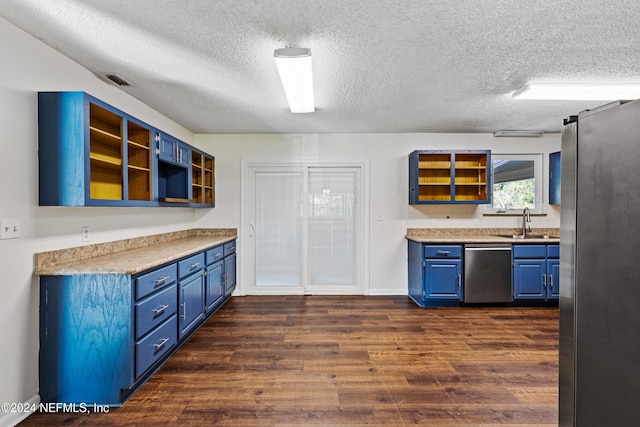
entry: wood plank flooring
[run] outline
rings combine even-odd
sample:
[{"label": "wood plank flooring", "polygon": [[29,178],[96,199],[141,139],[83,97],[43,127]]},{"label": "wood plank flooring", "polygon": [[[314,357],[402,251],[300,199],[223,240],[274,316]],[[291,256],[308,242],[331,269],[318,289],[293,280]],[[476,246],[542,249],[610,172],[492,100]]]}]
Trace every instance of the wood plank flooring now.
[{"label": "wood plank flooring", "polygon": [[556,426],[558,413],[558,308],[419,308],[406,297],[250,296],[233,298],[218,312],[121,408],[112,408],[108,414],[32,414],[21,426],[60,425],[122,426],[134,425],[227,426],[391,426],[414,425],[441,426]]}]

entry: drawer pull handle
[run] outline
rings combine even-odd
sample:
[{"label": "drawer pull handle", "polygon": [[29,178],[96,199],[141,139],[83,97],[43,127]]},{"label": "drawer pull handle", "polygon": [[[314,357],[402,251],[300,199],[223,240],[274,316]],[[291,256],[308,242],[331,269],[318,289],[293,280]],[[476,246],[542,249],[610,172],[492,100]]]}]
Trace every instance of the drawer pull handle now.
[{"label": "drawer pull handle", "polygon": [[229,248],[230,251],[234,251],[235,250],[235,246],[233,246]]},{"label": "drawer pull handle", "polygon": [[165,276],[160,278],[154,281],[156,286],[162,284],[168,279],[171,277],[169,276]]},{"label": "drawer pull handle", "polygon": [[220,253],[216,253],[215,256],[216,259],[221,257],[223,255]]},{"label": "drawer pull handle", "polygon": [[167,305],[163,305],[156,309],[151,310],[154,312],[155,316],[157,316],[163,313],[169,306]]},{"label": "drawer pull handle", "polygon": [[438,250],[437,253],[439,255],[447,256],[450,255],[451,252],[450,251]]},{"label": "drawer pull handle", "polygon": [[196,263],[189,265],[189,269],[192,269],[196,268],[199,264],[200,266],[200,262],[196,262]]},{"label": "drawer pull handle", "polygon": [[156,351],[160,350],[161,348],[165,346],[165,344],[171,339],[169,338],[163,338],[160,343],[154,344],[152,345],[154,346]]}]

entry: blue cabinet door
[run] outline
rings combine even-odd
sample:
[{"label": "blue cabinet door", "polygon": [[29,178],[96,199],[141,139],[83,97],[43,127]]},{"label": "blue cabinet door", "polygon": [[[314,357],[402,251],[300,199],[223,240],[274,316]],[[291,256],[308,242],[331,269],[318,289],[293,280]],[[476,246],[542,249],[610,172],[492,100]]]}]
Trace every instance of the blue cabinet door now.
[{"label": "blue cabinet door", "polygon": [[514,299],[546,299],[546,290],[544,284],[546,276],[546,259],[539,260],[514,260],[513,278],[514,294]]},{"label": "blue cabinet door", "polygon": [[560,290],[559,289],[560,269],[560,265],[559,260],[547,260],[547,299],[558,299]]},{"label": "blue cabinet door", "polygon": [[424,277],[425,279],[425,297],[436,299],[449,299],[462,300],[462,295],[461,260],[426,260]]},{"label": "blue cabinet door", "polygon": [[197,273],[185,279],[179,283],[179,338],[181,339],[197,326],[200,321],[204,319],[204,308],[205,304],[204,299],[204,269]]},{"label": "blue cabinet door", "polygon": [[232,252],[232,254],[224,258],[224,273],[225,281],[224,279],[225,291],[225,296],[229,296],[235,288],[236,284],[236,254]]},{"label": "blue cabinet door", "polygon": [[224,264],[222,260],[207,267],[206,276],[206,285],[205,300],[207,313],[208,312],[212,311],[218,303],[222,301],[222,298],[225,294],[224,290],[223,277]]}]

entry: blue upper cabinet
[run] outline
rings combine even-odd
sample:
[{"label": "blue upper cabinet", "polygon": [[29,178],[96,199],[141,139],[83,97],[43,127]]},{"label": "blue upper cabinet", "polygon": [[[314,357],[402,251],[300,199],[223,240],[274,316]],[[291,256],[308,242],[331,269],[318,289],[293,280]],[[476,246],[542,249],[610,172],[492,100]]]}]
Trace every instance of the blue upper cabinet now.
[{"label": "blue upper cabinet", "polygon": [[[39,194],[39,205],[44,206],[153,206],[168,205],[175,198],[179,205],[211,207],[213,203],[192,200],[191,177],[191,147],[187,144],[161,132],[149,125],[83,92],[42,92],[38,94]],[[170,140],[170,144],[160,144]]]},{"label": "blue upper cabinet", "polygon": [[491,155],[489,149],[480,151],[413,151],[409,157],[409,204],[487,204],[491,202]]},{"label": "blue upper cabinet", "polygon": [[188,145],[167,134],[161,133],[159,139],[159,148],[158,152],[159,160],[179,166],[188,167],[191,160],[191,151]]},{"label": "blue upper cabinet", "polygon": [[549,156],[549,204],[560,204],[561,198],[560,196],[561,192],[560,188],[561,180],[561,153],[559,150],[558,152],[550,153]]}]

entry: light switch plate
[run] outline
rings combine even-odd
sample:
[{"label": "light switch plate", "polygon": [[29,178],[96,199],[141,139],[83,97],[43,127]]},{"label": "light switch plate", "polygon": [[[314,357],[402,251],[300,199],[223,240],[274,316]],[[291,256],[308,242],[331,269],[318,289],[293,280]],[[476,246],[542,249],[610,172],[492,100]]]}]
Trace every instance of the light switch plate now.
[{"label": "light switch plate", "polygon": [[11,239],[20,238],[21,234],[21,224],[20,220],[10,219],[2,219],[0,222],[0,239]]}]

